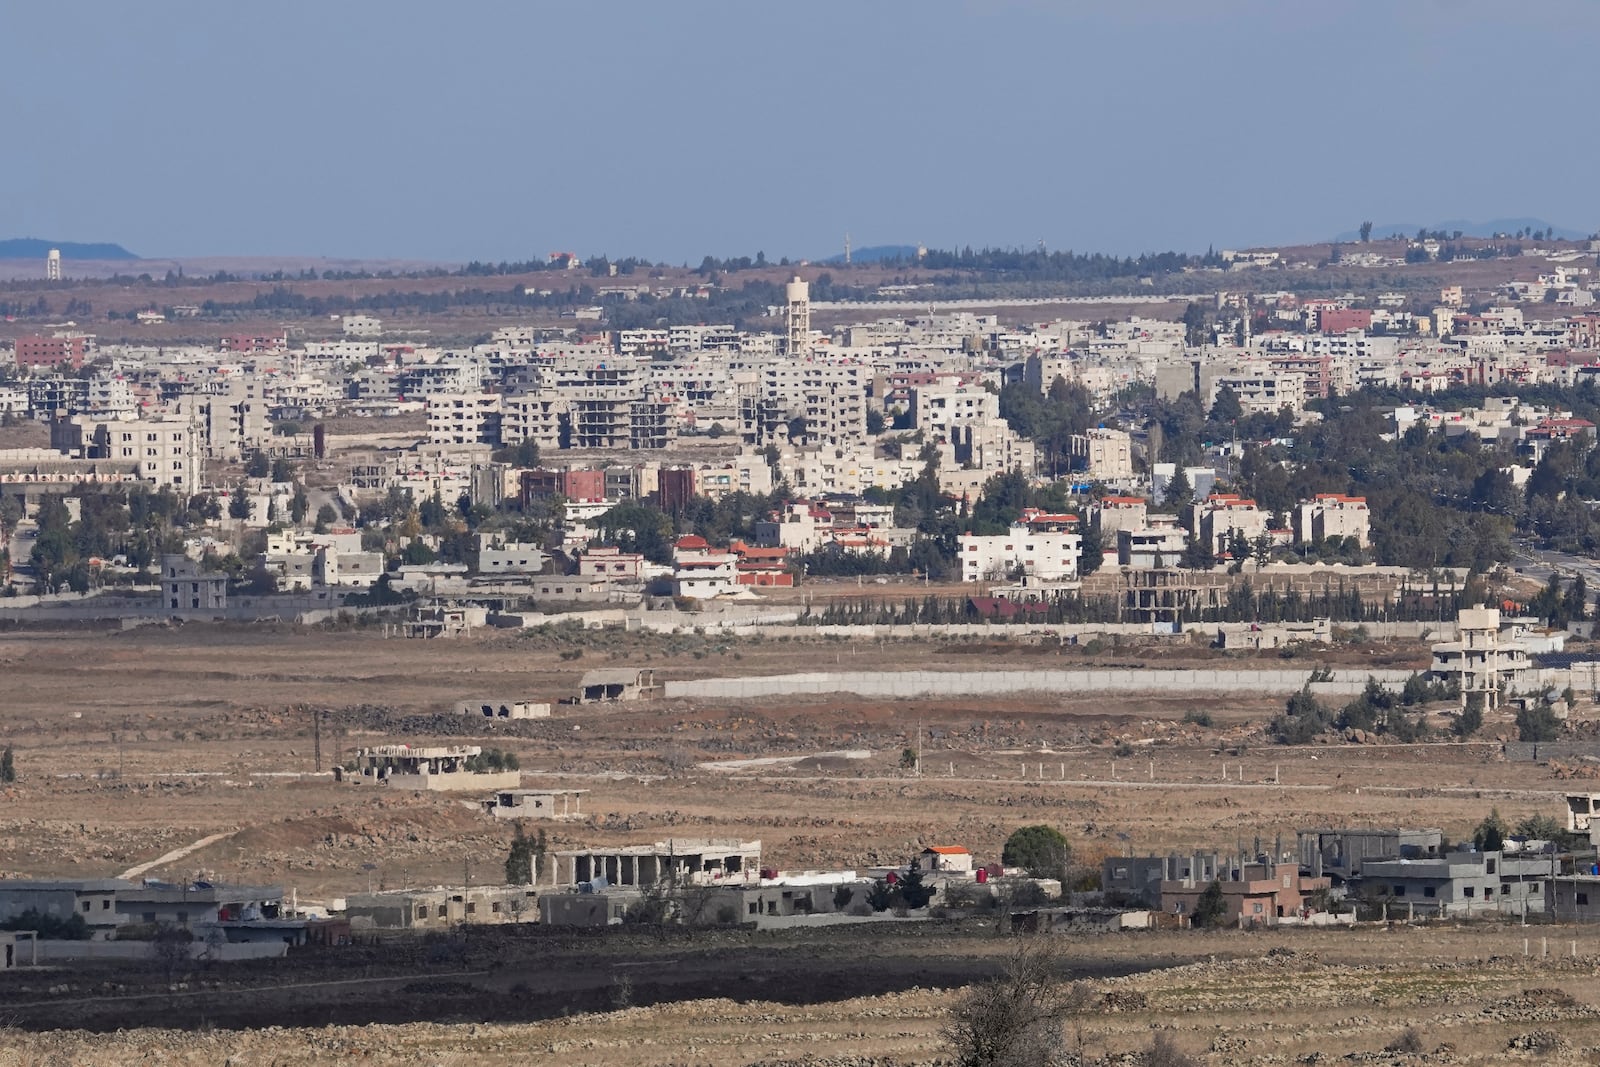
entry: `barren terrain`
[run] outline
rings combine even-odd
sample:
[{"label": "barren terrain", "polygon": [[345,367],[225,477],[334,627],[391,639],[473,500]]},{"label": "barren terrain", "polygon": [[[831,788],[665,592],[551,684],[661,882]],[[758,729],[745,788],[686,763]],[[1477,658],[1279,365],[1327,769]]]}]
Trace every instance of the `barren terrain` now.
[{"label": "barren terrain", "polygon": [[[1013,640],[836,641],[789,631],[758,639],[566,630],[491,632],[456,641],[400,641],[366,630],[183,626],[0,634],[0,742],[15,746],[19,780],[0,793],[0,876],[109,877],[180,851],[145,874],[281,884],[308,903],[374,887],[498,880],[510,831],[458,799],[333,782],[326,769],[370,742],[471,742],[515,751],[529,782],[585,789],[582,818],[548,825],[552,848],[705,836],[761,838],[767,865],[791,869],[897,863],[928,843],[962,843],[989,862],[1013,828],[1041,821],[1062,827],[1085,866],[1110,853],[1266,847],[1311,824],[1437,826],[1458,841],[1495,805],[1507,818],[1558,813],[1569,770],[1502,758],[1503,716],[1474,743],[1272,746],[1258,732],[1283,697],[1244,693],[1190,698],[1085,692],[872,702],[839,694],[727,704],[658,700],[608,705],[558,704],[552,719],[488,725],[453,714],[457,698],[567,699],[593,667],[648,665],[663,679],[842,669],[975,669],[1218,665],[1222,656],[1198,646],[1109,641],[1096,651]],[[365,1050],[378,1063],[516,1063],[553,1054],[572,1064],[800,1062],[933,1061],[949,990],[993,969],[1011,944],[985,920],[778,934],[735,932],[602,935],[482,929],[469,938],[389,939],[348,953],[187,974],[173,991],[142,969],[14,976],[0,983],[7,1021],[25,1030],[112,1030],[153,1021],[202,1033],[10,1033],[0,1062],[304,1063]],[[1500,1063],[1519,1035],[1550,1030],[1555,1063],[1593,1062],[1599,945],[1588,929],[1530,927],[1553,946],[1551,960],[1521,958],[1524,932],[1508,923],[1247,935],[1157,933],[1072,938],[1067,970],[1134,1005],[1086,1022],[1097,1057],[1142,1048],[1157,1025],[1212,1063],[1288,1063],[1305,1054],[1375,1052],[1410,1023],[1455,1054],[1415,1062]],[[1233,667],[1419,666],[1427,653],[1404,643],[1225,659]],[[322,774],[315,773],[314,708],[322,710]],[[921,737],[922,774],[900,766]],[[290,1022],[318,1030],[234,1032]]]}]

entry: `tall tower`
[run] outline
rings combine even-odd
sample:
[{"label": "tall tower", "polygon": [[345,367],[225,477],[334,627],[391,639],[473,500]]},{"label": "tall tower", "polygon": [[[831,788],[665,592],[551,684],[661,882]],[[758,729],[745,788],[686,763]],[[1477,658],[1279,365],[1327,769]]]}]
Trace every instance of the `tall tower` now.
[{"label": "tall tower", "polygon": [[849,233],[847,232],[844,238],[844,264],[847,266],[851,265],[851,242]]},{"label": "tall tower", "polygon": [[809,313],[809,285],[796,275],[786,286],[787,355],[792,359],[806,356],[809,352],[810,338]]},{"label": "tall tower", "polygon": [[62,268],[61,253],[59,249],[53,248],[48,250],[46,262],[46,281],[60,281],[62,277]]}]

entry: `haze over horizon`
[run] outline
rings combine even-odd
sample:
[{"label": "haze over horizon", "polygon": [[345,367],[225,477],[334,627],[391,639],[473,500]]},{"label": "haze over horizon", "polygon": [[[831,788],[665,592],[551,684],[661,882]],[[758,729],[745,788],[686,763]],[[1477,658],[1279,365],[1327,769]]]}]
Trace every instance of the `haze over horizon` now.
[{"label": "haze over horizon", "polygon": [[705,254],[826,258],[844,244],[1017,245],[1118,253],[1323,241],[1368,220],[1533,217],[1582,231],[1596,227],[1587,178],[1599,155],[1562,103],[1586,98],[1587,44],[1600,29],[1600,6],[1561,0],[1523,9],[1477,1],[1288,6],[1261,0],[1142,0],[1061,8],[1034,0],[931,0],[914,8],[821,2],[810,6],[481,3],[451,10],[409,1],[225,6],[179,0],[154,11],[108,4],[23,6],[9,16],[16,55],[0,74],[12,111],[8,165],[0,170],[0,235],[118,243],[148,257],[277,255],[458,261],[531,259],[559,249],[696,264]]}]

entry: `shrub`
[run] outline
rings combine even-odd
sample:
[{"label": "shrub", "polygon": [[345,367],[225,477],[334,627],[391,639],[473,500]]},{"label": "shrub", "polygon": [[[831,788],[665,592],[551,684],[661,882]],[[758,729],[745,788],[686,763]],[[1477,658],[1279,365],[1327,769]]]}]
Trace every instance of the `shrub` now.
[{"label": "shrub", "polygon": [[1208,728],[1214,725],[1213,716],[1207,711],[1191,709],[1183,717],[1183,722],[1197,725]]},{"label": "shrub", "polygon": [[1164,1033],[1156,1033],[1144,1060],[1146,1067],[1200,1067],[1198,1060],[1181,1050],[1171,1036]]},{"label": "shrub", "polygon": [[1385,1051],[1398,1053],[1419,1054],[1425,1051],[1421,1033],[1413,1026],[1409,1026],[1385,1046]]},{"label": "shrub", "polygon": [[1518,712],[1515,720],[1519,738],[1522,742],[1546,742],[1555,740],[1560,731],[1560,723],[1551,707],[1543,704],[1536,704],[1525,708]]}]

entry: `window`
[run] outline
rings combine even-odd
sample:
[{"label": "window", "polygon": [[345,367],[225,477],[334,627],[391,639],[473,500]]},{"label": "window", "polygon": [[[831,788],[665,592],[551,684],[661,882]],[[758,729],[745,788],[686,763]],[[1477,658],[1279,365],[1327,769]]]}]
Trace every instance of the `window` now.
[{"label": "window", "polygon": [[475,914],[475,909],[476,907],[475,902],[467,902],[465,908],[466,914]]},{"label": "window", "polygon": [[1575,901],[1578,906],[1587,906],[1589,902],[1588,894],[1583,892],[1576,893]]},{"label": "window", "polygon": [[447,917],[447,905],[442,904],[437,907],[437,915],[439,918],[443,918]]},{"label": "window", "polygon": [[110,910],[112,902],[110,898],[106,898],[101,900],[101,906],[102,910]]},{"label": "window", "polygon": [[86,913],[91,910],[91,902],[86,900],[82,902],[82,911]]},{"label": "window", "polygon": [[1491,858],[1492,859],[1486,859],[1486,874],[1496,874],[1496,860]]},{"label": "window", "polygon": [[1393,895],[1397,897],[1401,897],[1405,896],[1406,888],[1404,885],[1393,885]]},{"label": "window", "polygon": [[426,906],[419,906],[415,909],[416,913],[415,918],[418,920],[425,920],[427,917],[427,910]]},{"label": "window", "polygon": [[1436,888],[1432,886],[1426,886],[1423,891],[1424,897],[1433,898],[1436,896]]},{"label": "window", "polygon": [[1470,899],[1475,897],[1476,893],[1476,887],[1470,886],[1463,887],[1463,897]]}]

